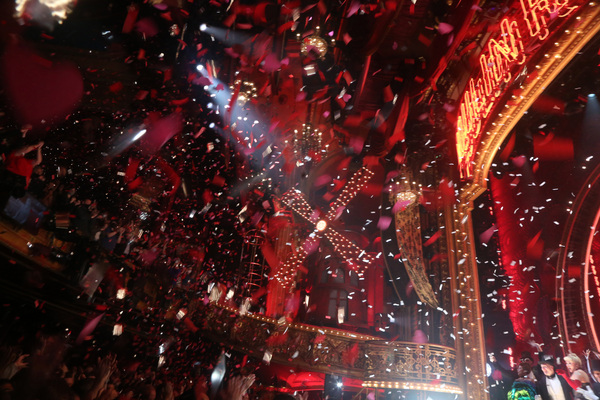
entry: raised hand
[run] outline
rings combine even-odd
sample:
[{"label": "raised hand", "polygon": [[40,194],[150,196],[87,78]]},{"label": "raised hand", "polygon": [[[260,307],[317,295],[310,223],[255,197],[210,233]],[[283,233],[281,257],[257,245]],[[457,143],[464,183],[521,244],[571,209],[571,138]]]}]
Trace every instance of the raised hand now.
[{"label": "raised hand", "polygon": [[255,375],[252,374],[244,377],[242,376],[236,376],[230,379],[227,385],[227,388],[224,394],[223,398],[230,400],[242,400],[247,391],[254,382],[255,380]]},{"label": "raised hand", "polygon": [[256,377],[254,374],[250,374],[250,375],[244,377],[243,381],[244,393],[253,385],[256,379]]},{"label": "raised hand", "polygon": [[22,369],[28,367],[28,362],[25,361],[25,358],[29,357],[29,354],[22,354],[24,355],[20,355],[16,361],[14,362],[14,366],[19,369]]},{"label": "raised hand", "polygon": [[305,393],[297,394],[294,396],[296,400],[308,400],[308,397],[309,393],[307,392],[303,392]]},{"label": "raised hand", "polygon": [[102,379],[107,380],[116,368],[117,364],[116,355],[109,354],[106,357],[99,359],[98,366],[98,377]]}]

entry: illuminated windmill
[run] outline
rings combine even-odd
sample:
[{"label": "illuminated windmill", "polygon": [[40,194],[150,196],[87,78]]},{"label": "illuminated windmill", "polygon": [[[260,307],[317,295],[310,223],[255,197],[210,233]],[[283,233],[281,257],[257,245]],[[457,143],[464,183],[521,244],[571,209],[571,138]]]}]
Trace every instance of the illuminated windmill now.
[{"label": "illuminated windmill", "polygon": [[[363,167],[355,173],[334,202],[324,218],[320,218],[317,212],[313,210],[306,200],[302,192],[293,189],[285,193],[281,200],[296,213],[314,226],[313,237],[323,235],[329,240],[338,254],[361,276],[368,265],[372,263],[374,258],[358,247],[354,243],[332,228],[331,224],[345,208],[347,204],[351,201],[373,176],[375,172]],[[298,266],[303,263],[307,255],[305,247],[306,241],[297,253],[292,253],[274,276],[284,287],[288,287],[293,280]]]}]

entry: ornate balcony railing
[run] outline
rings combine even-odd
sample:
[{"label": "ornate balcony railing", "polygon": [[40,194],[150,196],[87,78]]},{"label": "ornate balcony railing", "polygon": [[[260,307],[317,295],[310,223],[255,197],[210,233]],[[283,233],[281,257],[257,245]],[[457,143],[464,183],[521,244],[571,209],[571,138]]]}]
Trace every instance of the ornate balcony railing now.
[{"label": "ornate balcony railing", "polygon": [[456,365],[456,353],[454,349],[440,345],[385,341],[373,336],[309,325],[287,322],[283,319],[278,320],[257,314],[248,314],[242,315],[234,308],[219,304],[211,303],[206,310],[203,329],[205,333],[239,350],[263,359],[285,365],[294,365],[310,371],[336,374],[362,380],[364,387],[430,391],[459,394],[463,392],[458,384]]}]

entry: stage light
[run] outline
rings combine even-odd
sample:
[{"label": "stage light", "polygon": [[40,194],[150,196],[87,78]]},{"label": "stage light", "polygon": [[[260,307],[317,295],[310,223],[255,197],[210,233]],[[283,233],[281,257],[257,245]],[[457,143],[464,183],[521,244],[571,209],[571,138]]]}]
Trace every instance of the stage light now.
[{"label": "stage light", "polygon": [[595,93],[592,93],[588,94],[589,99],[590,98],[592,98],[596,97]]},{"label": "stage light", "polygon": [[201,72],[205,70],[204,66],[202,64],[198,64],[200,65],[197,65],[196,70],[197,68],[197,71]]},{"label": "stage light", "polygon": [[200,31],[204,32],[205,31],[207,30],[207,25],[203,23],[203,24],[200,25]]},{"label": "stage light", "polygon": [[141,130],[134,136],[133,141],[135,141],[139,139],[146,133],[146,129],[143,129]]},{"label": "stage light", "polygon": [[316,227],[317,231],[321,232],[325,230],[327,227],[327,222],[325,220],[321,220],[317,222]]}]

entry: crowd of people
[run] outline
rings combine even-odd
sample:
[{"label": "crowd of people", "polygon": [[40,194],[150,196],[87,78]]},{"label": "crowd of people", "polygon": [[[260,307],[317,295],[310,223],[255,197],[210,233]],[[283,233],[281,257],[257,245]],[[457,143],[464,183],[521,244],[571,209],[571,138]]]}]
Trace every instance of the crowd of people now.
[{"label": "crowd of people", "polygon": [[[0,168],[0,214],[4,220],[14,223],[17,229],[26,229],[35,234],[42,231],[51,239],[46,249],[39,243],[33,243],[32,252],[57,259],[64,264],[66,275],[77,282],[82,279],[87,269],[96,259],[121,257],[133,260],[138,264],[148,265],[168,259],[169,274],[176,280],[184,278],[193,271],[186,268],[199,260],[182,260],[191,257],[176,246],[169,246],[168,236],[156,229],[156,220],[143,221],[144,213],[133,204],[120,204],[120,208],[108,207],[106,198],[98,199],[98,190],[93,190],[93,184],[82,185],[82,175],[48,161],[47,166],[43,161],[44,141],[22,146],[18,142],[6,144],[2,154],[2,164]],[[93,181],[98,177],[90,177],[89,181]],[[108,193],[102,193],[102,197],[108,197]],[[123,209],[123,205],[129,206],[129,210]]]},{"label": "crowd of people", "polygon": [[[34,256],[54,257],[64,265],[62,272],[67,281],[79,289],[84,298],[104,307],[103,318],[118,321],[118,326],[129,331],[118,337],[104,334],[99,329],[83,338],[71,333],[73,327],[66,327],[66,332],[43,332],[47,322],[37,322],[38,332],[28,332],[19,337],[10,336],[6,331],[0,337],[0,400],[37,399],[41,400],[186,399],[196,400],[293,399],[290,395],[269,390],[250,389],[255,379],[254,373],[258,366],[245,363],[243,355],[204,340],[197,331],[178,326],[173,310],[186,309],[191,318],[194,306],[190,306],[188,292],[200,293],[200,284],[206,292],[207,278],[200,275],[201,250],[191,254],[161,233],[160,229],[147,229],[143,220],[102,208],[93,196],[76,183],[73,174],[63,173],[53,165],[46,167],[43,162],[44,142],[39,142],[23,146],[13,145],[3,151],[0,185],[0,213],[3,220],[13,222],[16,229],[25,229],[52,237],[52,249],[35,244],[30,248]],[[215,380],[213,373],[226,353],[228,370]],[[22,311],[18,314],[22,322],[27,314],[34,320],[33,313]],[[34,221],[22,216],[36,213],[40,218]],[[265,382],[264,376],[260,388],[277,382]],[[119,299],[118,291],[126,292],[125,299]]]},{"label": "crowd of people", "polygon": [[514,369],[506,369],[498,361],[495,356],[490,355],[490,363],[493,370],[490,379],[493,383],[491,391],[494,399],[523,400],[571,400],[575,399],[590,400],[598,400],[600,396],[600,359],[591,359],[592,352],[588,350],[584,353],[585,365],[579,356],[572,353],[563,357],[564,365],[558,363],[560,359],[543,353],[539,346],[538,363],[534,363],[534,358],[529,350],[522,352],[519,362]]},{"label": "crowd of people", "polygon": [[[100,207],[97,200],[75,183],[73,177],[56,170],[50,174],[44,169],[43,158],[44,142],[15,146],[3,153],[2,175],[0,181],[0,210],[3,219],[12,219],[21,227],[36,231],[42,227],[60,244],[49,252],[33,246],[31,250],[48,256],[53,251],[63,252],[64,275],[79,286],[88,299],[101,295],[108,299],[115,298],[119,289],[130,292],[129,301],[119,306],[135,311],[121,318],[155,319],[164,329],[149,329],[155,340],[137,337],[134,342],[139,354],[148,353],[148,347],[161,348],[162,355],[133,361],[131,354],[121,359],[95,345],[83,358],[69,339],[59,335],[36,335],[35,343],[26,350],[23,345],[5,344],[0,350],[0,400],[33,399],[130,400],[213,399],[234,400],[252,398],[283,400],[287,395],[267,391],[248,393],[255,378],[250,368],[242,368],[225,379],[226,383],[210,381],[209,376],[218,363],[217,359],[225,349],[206,345],[194,331],[181,331],[177,339],[160,342],[155,339],[166,332],[165,322],[174,319],[165,315],[175,309],[191,309],[185,294],[179,295],[177,290],[199,293],[207,281],[200,267],[203,257],[201,251],[192,254],[184,252],[158,230],[144,229],[140,218],[128,218]],[[514,370],[505,369],[493,356],[490,361],[495,372],[490,376],[492,399],[600,400],[600,359],[591,359],[589,351],[584,354],[585,365],[579,356],[571,354],[564,357],[564,366],[538,349],[538,364],[529,352],[523,352],[519,363]],[[32,225],[26,216],[41,209],[43,216]],[[158,316],[156,310],[169,310]],[[173,358],[165,358],[170,351]],[[172,327],[168,334],[178,330]]]},{"label": "crowd of people", "polygon": [[243,400],[250,399],[273,400],[308,400],[308,393],[293,396],[289,394],[270,391],[253,392],[251,388],[255,381],[255,374],[237,374],[228,378],[225,382],[217,381],[209,375],[202,364],[191,365],[191,374],[183,379],[166,369],[158,369],[136,363],[121,362],[113,353],[95,358],[91,357],[77,358],[64,340],[56,336],[39,336],[32,354],[23,354],[21,348],[14,346],[0,347],[0,399],[5,400],[148,400]]}]

